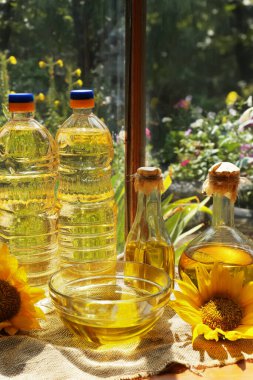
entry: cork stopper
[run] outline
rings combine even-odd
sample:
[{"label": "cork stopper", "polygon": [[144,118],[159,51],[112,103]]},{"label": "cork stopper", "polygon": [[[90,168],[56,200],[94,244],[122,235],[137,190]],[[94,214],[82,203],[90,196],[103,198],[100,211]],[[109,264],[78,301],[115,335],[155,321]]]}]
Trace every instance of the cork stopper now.
[{"label": "cork stopper", "polygon": [[141,191],[145,193],[147,195],[151,193],[155,189],[160,191],[160,193],[163,189],[163,180],[162,173],[160,169],[161,168],[153,167],[141,167],[137,169],[137,173],[135,175],[135,184],[134,182],[135,191]]},{"label": "cork stopper", "polygon": [[203,184],[202,191],[206,193],[209,197],[215,193],[225,196],[233,202],[237,199],[238,186],[240,182],[240,169],[232,163],[226,162],[220,162],[213,165],[209,170],[208,177]]}]

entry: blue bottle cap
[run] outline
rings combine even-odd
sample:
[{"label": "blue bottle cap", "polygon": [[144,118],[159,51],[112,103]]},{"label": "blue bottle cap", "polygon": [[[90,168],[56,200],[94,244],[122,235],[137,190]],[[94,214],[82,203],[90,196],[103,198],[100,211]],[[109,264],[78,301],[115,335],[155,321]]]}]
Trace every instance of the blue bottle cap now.
[{"label": "blue bottle cap", "polygon": [[8,99],[10,104],[11,103],[29,103],[34,102],[34,95],[31,93],[15,93],[13,94],[9,94]]},{"label": "blue bottle cap", "polygon": [[84,89],[86,90],[72,90],[70,93],[70,99],[73,100],[81,100],[94,99],[94,95],[93,90],[89,89]]}]

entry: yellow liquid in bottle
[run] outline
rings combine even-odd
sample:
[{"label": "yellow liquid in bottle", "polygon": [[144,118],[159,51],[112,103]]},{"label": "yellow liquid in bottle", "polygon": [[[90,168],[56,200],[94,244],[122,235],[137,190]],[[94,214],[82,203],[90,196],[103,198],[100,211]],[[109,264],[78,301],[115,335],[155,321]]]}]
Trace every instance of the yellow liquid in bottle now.
[{"label": "yellow liquid in bottle", "polygon": [[236,275],[239,272],[244,271],[244,283],[246,283],[253,280],[253,259],[252,254],[238,247],[229,246],[217,244],[213,244],[204,246],[194,247],[194,250],[182,254],[179,263],[179,274],[184,273],[189,276],[192,281],[197,285],[196,276],[196,270],[195,272],[196,265],[200,263],[205,266],[209,272],[212,268],[214,262],[221,262],[229,271],[232,275]]},{"label": "yellow liquid in bottle", "polygon": [[167,272],[172,280],[174,279],[174,251],[173,246],[162,240],[151,240],[146,242],[140,241],[131,241],[126,244],[125,251],[125,261],[132,261],[149,264],[155,267],[163,269]]},{"label": "yellow liquid in bottle", "polygon": [[11,253],[17,257],[21,265],[26,269],[30,285],[37,286],[47,286],[48,279],[56,269],[57,237],[57,211],[55,205],[54,190],[57,177],[57,170],[56,147],[53,139],[45,128],[41,126],[33,119],[13,120],[6,124],[0,131],[0,235],[3,240],[8,243]]},{"label": "yellow liquid in bottle", "polygon": [[116,255],[116,221],[117,209],[116,204],[113,198],[114,194],[111,182],[111,168],[110,164],[113,156],[113,151],[112,142],[109,130],[93,128],[72,127],[68,128],[61,127],[59,130],[56,137],[58,145],[59,159],[60,163],[59,168],[60,182],[58,192],[58,197],[61,207],[59,219],[59,251],[62,263],[69,263],[74,261],[111,259],[115,259]]}]

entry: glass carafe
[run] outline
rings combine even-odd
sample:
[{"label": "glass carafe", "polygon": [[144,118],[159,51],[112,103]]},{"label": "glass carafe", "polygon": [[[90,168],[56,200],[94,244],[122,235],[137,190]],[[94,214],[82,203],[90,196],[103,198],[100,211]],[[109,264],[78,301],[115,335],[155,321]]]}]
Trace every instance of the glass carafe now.
[{"label": "glass carafe", "polygon": [[181,257],[179,263],[179,274],[181,278],[183,273],[187,274],[194,283],[196,283],[196,268],[199,263],[203,264],[209,271],[216,262],[222,263],[234,276],[243,270],[245,283],[253,279],[253,242],[237,229],[234,224],[234,203],[236,199],[238,186],[240,181],[240,171],[235,165],[228,163],[219,163],[210,168],[208,178],[204,184],[203,189],[208,195],[213,196],[213,213],[211,226],[192,240]]},{"label": "glass carafe", "polygon": [[135,189],[138,193],[137,202],[137,209],[136,216],[127,238],[125,246],[125,260],[130,261],[134,261],[148,264],[165,270],[173,281],[174,275],[174,250],[163,219],[161,208],[161,190],[163,185],[161,171],[159,168],[147,167],[142,167],[137,170],[135,177]]}]

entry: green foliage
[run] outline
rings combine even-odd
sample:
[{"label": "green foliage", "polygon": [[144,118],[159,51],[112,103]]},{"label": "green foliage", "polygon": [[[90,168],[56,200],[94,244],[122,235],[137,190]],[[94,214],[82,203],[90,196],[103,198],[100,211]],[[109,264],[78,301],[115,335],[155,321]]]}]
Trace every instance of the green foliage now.
[{"label": "green foliage", "polygon": [[[178,0],[163,1],[149,0],[147,7],[147,83],[148,127],[151,131],[153,148],[152,153],[159,161],[160,165],[166,170],[171,163],[178,162],[178,153],[182,156],[181,152],[175,151],[175,147],[179,146],[181,139],[188,140],[184,133],[196,119],[203,116],[192,115],[200,106],[206,118],[208,111],[221,114],[225,105],[224,100],[226,95],[229,91],[234,90],[244,95],[245,85],[252,92],[253,68],[252,64],[253,18],[253,3],[248,1],[212,0]],[[211,145],[206,147],[206,154],[200,158],[208,160],[206,166],[212,161],[208,156],[218,156]],[[195,107],[190,110],[182,102],[191,97]],[[203,170],[198,174],[195,169],[194,176],[200,177]],[[168,117],[173,120],[170,122],[163,122]],[[190,166],[184,169],[186,177],[186,171],[190,172]],[[201,159],[195,163],[202,166]],[[224,144],[223,152],[227,148]],[[230,142],[228,147],[233,148]],[[190,150],[190,147],[184,149]]]},{"label": "green foliage", "polygon": [[[93,88],[97,97],[96,110],[97,115],[104,118],[111,131],[116,133],[121,129],[124,110],[123,98],[124,94],[124,3],[112,0],[98,0],[94,1],[78,0],[6,0],[0,4],[0,51],[8,55],[10,51],[18,59],[18,65],[12,71],[12,67],[7,67],[11,71],[11,82],[10,89],[16,92],[32,92],[37,95],[42,93],[46,96],[45,103],[37,101],[37,117],[44,122],[54,134],[58,125],[69,113],[68,106],[68,98],[69,90],[82,87]],[[37,65],[42,59],[48,65],[43,69]],[[64,63],[63,67],[55,64],[59,59]],[[76,68],[81,70],[80,76],[75,76]],[[53,104],[56,100],[61,102],[57,105]],[[83,81],[79,85],[78,81]]]},{"label": "green foliage", "polygon": [[[174,151],[177,156],[177,162],[172,165],[174,178],[181,180],[197,180],[202,181],[206,178],[209,168],[215,163],[219,161],[228,161],[236,163],[242,168],[242,174],[250,178],[253,174],[252,160],[247,159],[247,155],[252,154],[249,147],[253,145],[253,136],[250,128],[241,129],[239,119],[243,109],[245,108],[245,103],[242,99],[216,113],[211,113],[199,112],[198,118],[190,123],[187,130],[178,132],[181,138],[178,146],[174,146]],[[188,110],[191,120],[196,113],[192,105]]]},{"label": "green foliage", "polygon": [[115,192],[115,199],[118,208],[117,213],[117,252],[123,252],[125,240],[125,180],[124,171],[125,161],[124,142],[125,134],[123,130],[114,138],[114,157],[112,165],[113,176],[112,177],[112,182]]},{"label": "green foliage", "polygon": [[173,194],[163,199],[162,206],[163,215],[164,215],[165,224],[175,248],[175,252],[176,262],[177,262],[181,254],[186,247],[189,243],[191,235],[195,233],[201,228],[203,227],[203,223],[197,224],[195,222],[194,226],[188,226],[193,223],[194,218],[198,212],[204,212],[211,215],[211,211],[206,205],[209,199],[210,198],[206,198],[200,202],[197,196],[185,198],[173,201]]}]

